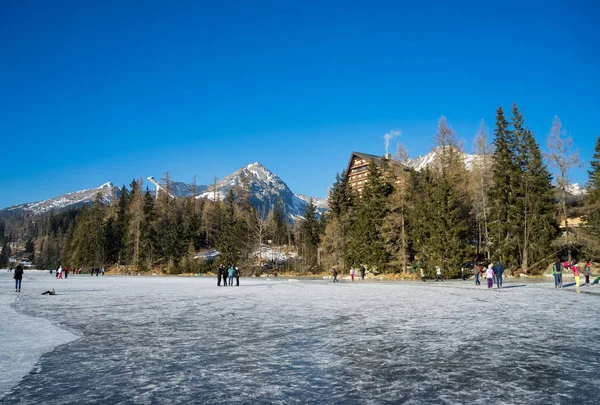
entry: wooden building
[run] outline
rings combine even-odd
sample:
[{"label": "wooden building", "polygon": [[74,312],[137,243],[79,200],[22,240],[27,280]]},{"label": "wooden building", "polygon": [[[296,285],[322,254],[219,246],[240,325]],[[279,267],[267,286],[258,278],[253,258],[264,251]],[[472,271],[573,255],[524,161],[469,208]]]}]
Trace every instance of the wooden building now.
[{"label": "wooden building", "polygon": [[[368,180],[368,167],[371,162],[373,162],[380,165],[384,156],[380,156],[356,152],[352,152],[346,171],[346,177],[351,188],[361,196],[365,185]],[[388,155],[389,164],[401,166],[405,171],[409,169],[395,161]]]}]

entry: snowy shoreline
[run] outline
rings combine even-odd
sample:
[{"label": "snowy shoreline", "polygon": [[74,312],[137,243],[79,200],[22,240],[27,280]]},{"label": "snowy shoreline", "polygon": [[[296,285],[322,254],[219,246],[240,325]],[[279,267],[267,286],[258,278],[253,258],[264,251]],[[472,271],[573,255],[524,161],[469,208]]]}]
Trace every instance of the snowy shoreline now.
[{"label": "snowy shoreline", "polygon": [[[0,304],[3,309],[0,313],[0,342],[8,343],[1,352],[0,359],[0,400],[9,393],[11,389],[19,383],[23,377],[30,373],[43,355],[62,345],[77,339],[77,336],[46,319],[22,314],[19,309],[27,303],[27,295],[36,293],[28,293],[26,281],[29,271],[26,271],[24,279],[24,288],[22,293],[15,293],[13,289],[8,289],[9,293],[0,294]],[[12,273],[7,273],[4,269],[3,273],[11,276],[9,283],[5,283],[7,276],[2,278],[1,284],[3,292],[13,285]]]}]

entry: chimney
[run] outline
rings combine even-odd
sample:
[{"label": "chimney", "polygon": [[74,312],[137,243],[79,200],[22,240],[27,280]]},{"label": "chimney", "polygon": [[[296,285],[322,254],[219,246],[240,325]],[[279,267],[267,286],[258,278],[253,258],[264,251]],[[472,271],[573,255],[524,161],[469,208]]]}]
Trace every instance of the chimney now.
[{"label": "chimney", "polygon": [[392,158],[391,154],[386,152],[383,157],[388,160],[391,160]]}]

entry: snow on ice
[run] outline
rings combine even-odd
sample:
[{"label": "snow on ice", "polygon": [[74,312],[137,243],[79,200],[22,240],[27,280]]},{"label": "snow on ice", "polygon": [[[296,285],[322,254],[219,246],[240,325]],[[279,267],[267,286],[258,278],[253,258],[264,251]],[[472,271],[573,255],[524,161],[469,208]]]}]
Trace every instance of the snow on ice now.
[{"label": "snow on ice", "polygon": [[[502,291],[473,286],[472,281],[416,282],[343,282],[335,285],[328,280],[286,279],[241,278],[241,287],[217,287],[214,277],[141,277],[72,275],[66,280],[58,280],[46,272],[26,271],[20,295],[14,292],[11,273],[0,271],[0,301],[4,306],[0,346],[0,402],[6,404],[39,403],[79,404],[84,403],[182,404],[197,403],[355,403],[462,404],[467,403],[594,404],[600,395],[600,322],[600,286],[582,287],[579,295],[572,286],[556,291],[550,278],[540,282],[509,280]],[[39,295],[48,288],[56,288],[56,296]]]}]

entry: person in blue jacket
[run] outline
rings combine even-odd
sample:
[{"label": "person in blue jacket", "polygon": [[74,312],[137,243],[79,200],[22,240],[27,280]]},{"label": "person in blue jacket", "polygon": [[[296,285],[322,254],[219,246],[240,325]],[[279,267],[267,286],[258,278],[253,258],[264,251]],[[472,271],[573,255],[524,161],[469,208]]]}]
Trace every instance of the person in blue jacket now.
[{"label": "person in blue jacket", "polygon": [[496,277],[497,287],[497,288],[501,289],[502,287],[503,282],[502,275],[504,271],[503,267],[499,261],[497,261],[495,266],[493,268]]},{"label": "person in blue jacket", "polygon": [[229,286],[233,286],[233,280],[235,272],[235,269],[233,265],[231,265],[231,266],[228,270],[228,284]]}]

